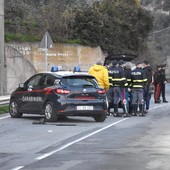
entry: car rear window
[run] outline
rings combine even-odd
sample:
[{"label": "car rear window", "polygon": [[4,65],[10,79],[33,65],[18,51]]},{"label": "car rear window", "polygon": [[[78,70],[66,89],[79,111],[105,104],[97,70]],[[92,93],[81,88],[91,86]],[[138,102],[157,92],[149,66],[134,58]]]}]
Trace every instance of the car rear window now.
[{"label": "car rear window", "polygon": [[97,82],[95,78],[87,76],[70,76],[66,77],[63,77],[62,80],[63,83],[73,87],[75,86],[76,87],[80,86],[78,87],[89,87],[87,86],[91,87],[95,87],[97,86]]}]

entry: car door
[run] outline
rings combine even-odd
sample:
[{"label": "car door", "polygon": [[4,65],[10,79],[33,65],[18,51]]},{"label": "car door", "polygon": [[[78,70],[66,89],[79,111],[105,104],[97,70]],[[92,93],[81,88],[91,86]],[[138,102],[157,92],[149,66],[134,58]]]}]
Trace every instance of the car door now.
[{"label": "car door", "polygon": [[26,82],[24,85],[25,89],[25,93],[23,93],[22,98],[22,105],[21,110],[27,113],[30,113],[37,112],[38,109],[34,106],[41,105],[42,99],[38,97],[40,96],[37,94],[41,92],[41,88],[40,84],[42,80],[43,76],[43,74],[39,74],[37,75],[36,75],[32,77],[27,81]]},{"label": "car door", "polygon": [[30,108],[32,110],[36,113],[37,112],[42,112],[44,102],[46,101],[47,95],[45,88],[52,86],[54,83],[54,77],[52,75],[48,74],[43,74],[40,79],[39,82],[37,82],[33,85],[31,95],[31,100],[32,100]]}]

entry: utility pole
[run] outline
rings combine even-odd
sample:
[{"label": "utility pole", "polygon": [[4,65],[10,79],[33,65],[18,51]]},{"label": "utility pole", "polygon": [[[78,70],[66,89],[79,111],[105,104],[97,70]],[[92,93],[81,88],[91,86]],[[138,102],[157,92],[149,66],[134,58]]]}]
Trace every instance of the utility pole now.
[{"label": "utility pole", "polygon": [[5,78],[4,71],[4,0],[0,0],[0,95],[4,95],[4,76]]}]

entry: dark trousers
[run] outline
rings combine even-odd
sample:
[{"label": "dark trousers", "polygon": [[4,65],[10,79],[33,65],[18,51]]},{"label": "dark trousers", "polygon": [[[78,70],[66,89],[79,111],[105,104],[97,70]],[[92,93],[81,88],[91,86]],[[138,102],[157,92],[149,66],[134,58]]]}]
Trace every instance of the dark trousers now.
[{"label": "dark trousers", "polygon": [[110,87],[108,91],[106,93],[109,105],[108,111],[110,112],[110,108],[113,108],[113,104],[114,94],[113,87]]},{"label": "dark trousers", "polygon": [[146,86],[145,90],[144,91],[144,98],[146,110],[149,110],[150,102],[151,97],[150,86]]},{"label": "dark trousers", "polygon": [[167,100],[166,99],[165,94],[165,83],[161,83],[161,92],[163,101]]}]

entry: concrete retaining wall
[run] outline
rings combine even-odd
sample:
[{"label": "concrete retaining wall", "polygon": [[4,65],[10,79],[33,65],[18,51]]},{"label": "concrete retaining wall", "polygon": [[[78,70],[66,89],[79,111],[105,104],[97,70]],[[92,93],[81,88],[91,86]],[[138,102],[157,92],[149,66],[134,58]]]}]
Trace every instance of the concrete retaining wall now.
[{"label": "concrete retaining wall", "polygon": [[13,90],[17,88],[19,83],[23,83],[31,76],[37,72],[32,63],[23,57],[23,55],[15,49],[9,46],[10,45],[5,45],[5,55],[6,71],[6,82],[4,82],[5,91],[5,95],[10,94]]},{"label": "concrete retaining wall", "polygon": [[[74,67],[78,65],[83,69],[81,70],[88,70],[90,66],[91,66],[95,63],[98,58],[105,58],[105,56],[100,48],[100,47],[93,48],[91,47],[87,47],[79,45],[58,44],[54,44],[54,47],[48,49],[48,56],[47,54],[48,60],[48,69],[49,71],[52,66],[60,66],[65,70],[73,70]],[[10,46],[11,46],[17,50],[22,54],[23,54],[24,58],[28,59],[33,65],[38,72],[44,71],[46,70],[45,53],[45,49],[39,48],[39,43],[30,44],[28,43],[17,44],[15,43],[11,43]]]}]

